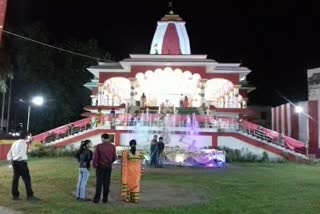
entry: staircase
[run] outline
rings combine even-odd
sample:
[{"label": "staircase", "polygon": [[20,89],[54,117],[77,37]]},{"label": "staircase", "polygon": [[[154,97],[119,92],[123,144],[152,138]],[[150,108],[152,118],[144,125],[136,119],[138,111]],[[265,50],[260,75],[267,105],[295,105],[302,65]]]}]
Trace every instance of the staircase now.
[{"label": "staircase", "polygon": [[[242,131],[238,131],[233,134],[237,137],[235,138],[241,139],[251,144],[275,153],[281,156],[287,156],[286,158],[290,160],[298,160],[296,159],[308,160],[308,157],[304,154],[303,153],[292,150],[283,145],[284,146],[277,144],[273,143],[266,139],[253,135],[251,135]],[[258,146],[255,142],[258,142],[259,144]],[[238,135],[238,136],[235,135],[239,134]]]},{"label": "staircase", "polygon": [[[218,118],[213,121],[211,117],[204,115],[195,115],[196,118],[200,125],[198,129],[200,133],[206,133],[210,135],[214,134],[218,136],[226,136],[235,138],[244,142],[286,158],[292,160],[300,159],[307,160],[305,144],[301,142],[286,136],[283,136],[276,132],[246,121],[239,121],[229,118]],[[102,127],[90,124],[91,120],[89,117],[82,120],[74,122],[40,134],[33,137],[33,140],[48,145],[54,145],[59,147],[81,141],[81,140],[107,132],[112,133],[116,133],[118,142],[119,143],[121,133],[129,133],[135,130],[135,126],[129,125],[129,119],[131,115],[118,115],[119,120],[116,125],[116,129],[112,130],[107,120]],[[157,121],[157,114],[151,114],[149,117],[150,121],[145,123],[144,127],[152,132],[161,132],[162,128]],[[186,129],[181,121],[166,128],[168,128],[169,133],[175,133],[184,132]],[[178,119],[184,120],[188,115],[179,115]],[[141,118],[147,118],[142,115]]]}]

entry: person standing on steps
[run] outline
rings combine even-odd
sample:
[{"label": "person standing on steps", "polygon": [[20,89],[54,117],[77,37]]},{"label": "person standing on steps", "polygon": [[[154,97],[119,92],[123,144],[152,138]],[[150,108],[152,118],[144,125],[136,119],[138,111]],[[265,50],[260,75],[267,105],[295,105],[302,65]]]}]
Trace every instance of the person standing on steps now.
[{"label": "person standing on steps", "polygon": [[114,108],[112,108],[112,110],[110,112],[110,123],[111,129],[115,129],[116,119],[116,113]]},{"label": "person standing on steps", "polygon": [[106,133],[101,135],[101,137],[102,143],[97,145],[93,155],[93,167],[96,168],[96,190],[95,195],[93,201],[94,203],[98,203],[100,199],[102,190],[103,190],[103,203],[107,203],[108,201],[108,197],[110,184],[110,180],[112,169],[112,165],[113,163],[116,159],[116,149],[114,145],[110,142],[110,138],[108,134]]},{"label": "person standing on steps", "polygon": [[187,96],[185,96],[183,103],[183,107],[189,107],[189,101]]},{"label": "person standing on steps", "polygon": [[181,93],[179,103],[179,107],[183,107],[184,99],[183,93],[182,95]]},{"label": "person standing on steps", "polygon": [[142,93],[140,101],[141,101],[141,107],[145,107],[146,105],[146,95],[143,93]]},{"label": "person standing on steps", "polygon": [[28,162],[27,150],[28,152],[28,147],[31,143],[31,138],[28,138],[27,132],[22,132],[20,133],[19,140],[15,141],[12,145],[7,155],[7,160],[12,164],[13,170],[12,193],[12,199],[15,200],[20,200],[20,194],[18,188],[19,180],[21,176],[23,180],[25,185],[26,190],[27,200],[36,201],[40,199],[36,197],[35,198],[31,183],[31,178],[29,170],[27,160]]}]

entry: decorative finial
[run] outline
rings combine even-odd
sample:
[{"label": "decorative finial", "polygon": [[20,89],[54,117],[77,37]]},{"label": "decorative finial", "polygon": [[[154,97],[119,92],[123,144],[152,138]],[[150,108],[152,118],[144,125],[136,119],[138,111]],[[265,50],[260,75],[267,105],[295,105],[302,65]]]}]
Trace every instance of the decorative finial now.
[{"label": "decorative finial", "polygon": [[169,14],[172,15],[174,14],[173,7],[173,3],[174,2],[170,1],[168,3]]}]

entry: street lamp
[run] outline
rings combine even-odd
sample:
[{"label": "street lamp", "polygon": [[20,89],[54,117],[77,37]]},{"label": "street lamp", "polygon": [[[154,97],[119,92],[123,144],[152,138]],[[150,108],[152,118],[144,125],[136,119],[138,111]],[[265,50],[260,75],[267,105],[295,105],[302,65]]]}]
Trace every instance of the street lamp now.
[{"label": "street lamp", "polygon": [[43,105],[44,101],[44,98],[41,96],[36,96],[32,98],[28,105],[28,109],[27,124],[27,133],[29,133],[29,128],[30,118],[31,106],[32,104],[38,106],[39,106]]},{"label": "street lamp", "polygon": [[303,112],[303,108],[300,106],[295,106],[295,112],[298,113],[302,113]]}]

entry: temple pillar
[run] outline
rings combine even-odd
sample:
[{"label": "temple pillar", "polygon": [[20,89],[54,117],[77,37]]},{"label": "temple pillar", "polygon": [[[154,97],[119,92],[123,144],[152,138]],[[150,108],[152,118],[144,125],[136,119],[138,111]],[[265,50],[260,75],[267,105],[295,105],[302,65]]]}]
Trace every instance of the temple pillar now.
[{"label": "temple pillar", "polygon": [[248,98],[243,98],[242,103],[242,108],[247,108],[247,102]]},{"label": "temple pillar", "polygon": [[102,105],[103,99],[103,84],[100,83],[98,86],[98,106]]},{"label": "temple pillar", "polygon": [[225,95],[224,98],[224,104],[223,108],[228,108],[229,101],[228,97],[229,99],[228,95]]},{"label": "temple pillar", "polygon": [[238,97],[239,97],[239,91],[240,85],[234,85],[233,92],[233,98],[234,96],[233,100],[234,104],[233,102],[233,107],[236,108],[240,108],[240,105]]},{"label": "temple pillar", "polygon": [[97,104],[97,96],[92,95],[91,97],[92,101],[92,106],[96,106]]},{"label": "temple pillar", "polygon": [[130,106],[135,106],[135,88],[136,78],[129,78],[130,82]]},{"label": "temple pillar", "polygon": [[200,101],[200,105],[201,107],[204,103],[205,105],[205,91],[206,87],[207,79],[200,79],[200,87],[201,91],[200,94],[201,94],[200,98],[201,96]]}]

